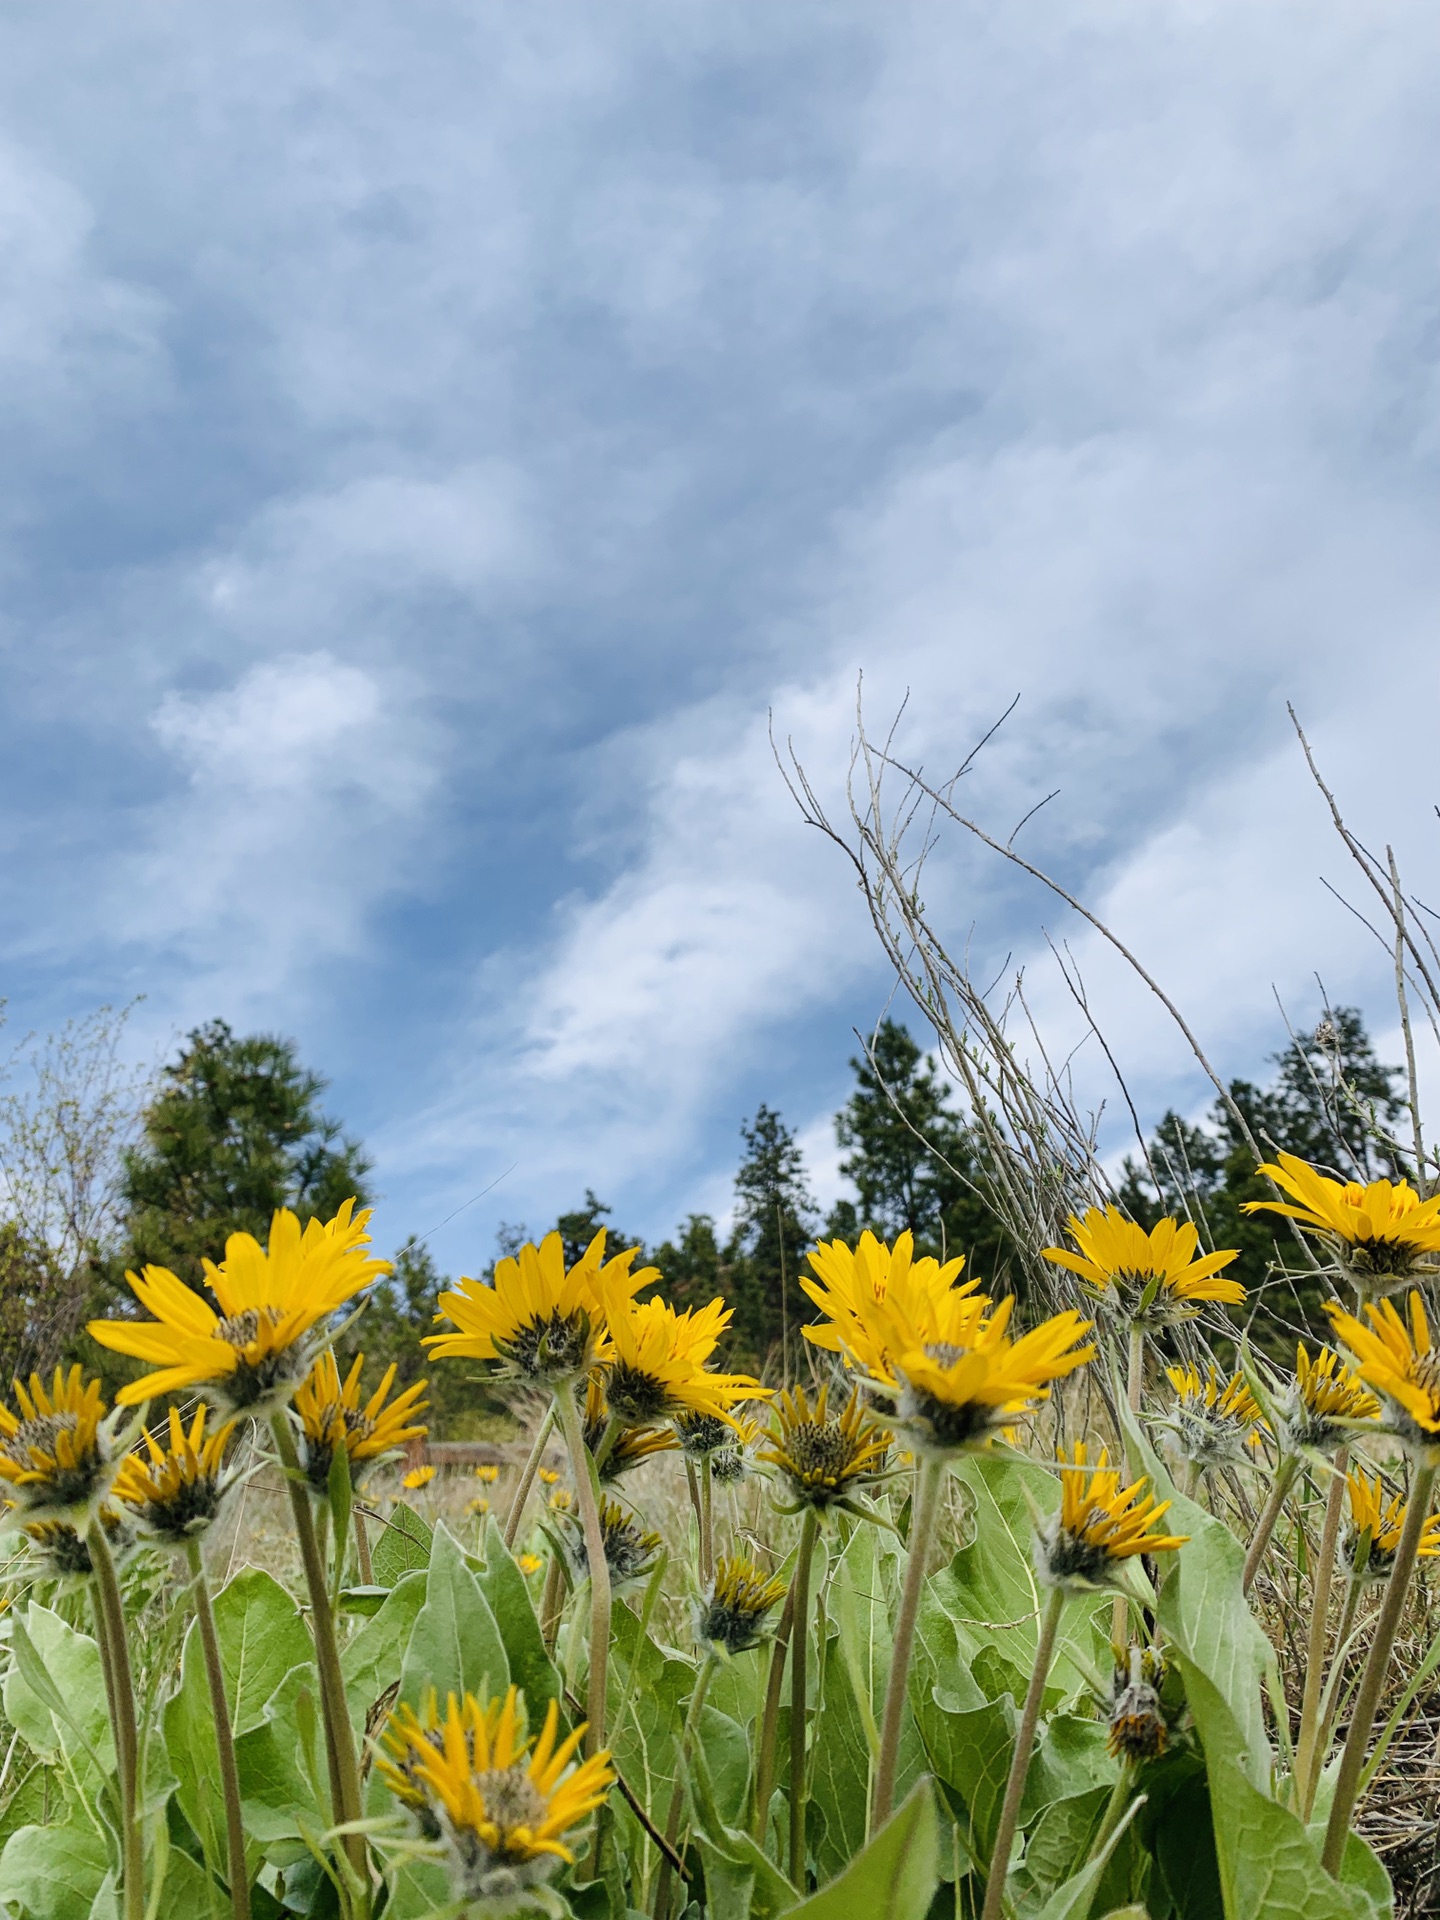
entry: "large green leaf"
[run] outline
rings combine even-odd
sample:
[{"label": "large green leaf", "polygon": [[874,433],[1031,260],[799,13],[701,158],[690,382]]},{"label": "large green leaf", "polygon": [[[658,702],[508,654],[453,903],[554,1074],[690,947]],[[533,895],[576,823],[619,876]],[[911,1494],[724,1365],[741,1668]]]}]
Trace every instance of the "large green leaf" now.
[{"label": "large green leaf", "polygon": [[678,1742],[688,1701],[697,1677],[693,1664],[668,1655],[644,1633],[639,1619],[623,1601],[614,1607],[608,1686],[608,1738],[616,1763],[638,1800],[663,1823],[675,1782]]},{"label": "large green leaf", "polygon": [[[96,1768],[109,1773],[114,1770],[114,1750],[99,1650],[95,1640],[71,1627],[58,1613],[34,1603],[16,1623],[14,1656],[4,1683],[5,1716],[37,1753],[63,1757],[78,1778],[93,1785]],[[38,1659],[39,1667],[31,1671],[31,1655]]]},{"label": "large green leaf", "polygon": [[370,1617],[342,1652],[341,1664],[351,1713],[358,1730],[364,1727],[368,1716],[378,1699],[398,1680],[404,1653],[426,1595],[426,1576],[414,1570],[401,1576],[376,1613]]},{"label": "large green leaf", "polygon": [[[216,1629],[233,1732],[237,1738],[263,1722],[267,1704],[280,1682],[294,1668],[313,1659],[310,1637],[296,1602],[272,1576],[259,1568],[246,1568],[226,1585],[214,1599]],[[203,1668],[203,1650],[194,1626],[187,1636],[182,1665],[182,1688],[193,1681],[203,1695],[205,1712],[209,1712],[209,1695]]]},{"label": "large green leaf", "polygon": [[425,1569],[428,1564],[432,1545],[431,1530],[421,1516],[403,1501],[392,1508],[382,1526],[372,1550],[372,1568],[376,1584],[392,1588],[406,1572]]},{"label": "large green leaf", "polygon": [[1169,1558],[1158,1601],[1157,1618],[1172,1648],[1208,1679],[1226,1705],[1241,1739],[1233,1759],[1260,1793],[1268,1789],[1273,1758],[1265,1727],[1263,1691],[1266,1674],[1274,1660],[1273,1649],[1252,1613],[1241,1587],[1245,1552],[1228,1528],[1179,1492],[1136,1421],[1122,1408],[1133,1457],[1149,1476],[1159,1497],[1172,1503],[1165,1524],[1189,1538],[1185,1546]]},{"label": "large green leaf", "polygon": [[0,1899],[28,1920],[86,1920],[111,1864],[105,1840],[91,1828],[70,1826],[25,1826],[12,1835],[0,1856]]},{"label": "large green leaf", "polygon": [[505,1649],[512,1682],[522,1689],[529,1710],[531,1727],[539,1728],[548,1702],[560,1696],[560,1679],[546,1650],[528,1583],[507,1546],[493,1514],[487,1518],[485,1533],[485,1563],[478,1580],[497,1622]]},{"label": "large green leaf", "polygon": [[[812,1654],[811,1694],[816,1703],[809,1734],[811,1806],[822,1816],[810,1835],[816,1874],[823,1880],[834,1877],[864,1845],[867,1825],[872,1763],[866,1724],[837,1637],[827,1639],[822,1678]],[[788,1776],[788,1708],[782,1719],[779,1776],[782,1786]]]},{"label": "large green leaf", "polygon": [[[320,1785],[306,1762],[300,1727],[303,1705],[313,1720],[319,1688],[312,1666],[295,1667],[283,1678],[266,1705],[264,1720],[236,1742],[237,1764],[247,1835],[264,1848],[273,1848],[277,1842],[300,1839],[302,1820],[315,1832],[329,1825],[328,1804],[323,1803]],[[316,1770],[323,1764],[316,1755]]]},{"label": "large green leaf", "polygon": [[933,1789],[929,1781],[923,1778],[875,1837],[830,1884],[788,1911],[798,1920],[890,1920],[924,1920],[939,1882],[937,1822]]},{"label": "large green leaf", "polygon": [[443,1524],[437,1526],[427,1575],[425,1599],[410,1634],[400,1675],[400,1697],[417,1708],[430,1688],[435,1688],[442,1703],[450,1691],[462,1696],[467,1691],[485,1699],[504,1692],[510,1678],[508,1660],[496,1620],[460,1544]]},{"label": "large green leaf", "polygon": [[1316,1849],[1298,1817],[1255,1786],[1245,1765],[1247,1739],[1217,1685],[1182,1653],[1176,1653],[1205,1754],[1217,1858],[1226,1920],[1353,1920],[1375,1912],[1366,1893],[1333,1882],[1321,1867]]}]

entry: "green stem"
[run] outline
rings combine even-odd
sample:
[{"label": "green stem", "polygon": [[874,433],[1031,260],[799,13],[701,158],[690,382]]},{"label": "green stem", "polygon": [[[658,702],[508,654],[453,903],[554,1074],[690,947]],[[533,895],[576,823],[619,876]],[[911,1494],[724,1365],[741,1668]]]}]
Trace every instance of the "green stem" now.
[{"label": "green stem", "polygon": [[1242,1591],[1248,1594],[1264,1558],[1270,1539],[1277,1524],[1300,1464],[1297,1456],[1285,1456],[1278,1464],[1267,1500],[1258,1520],[1246,1554],[1242,1577]]},{"label": "green stem", "polygon": [[941,1457],[925,1454],[919,1466],[911,1518],[906,1571],[892,1648],[873,1801],[872,1830],[878,1829],[888,1818],[893,1806],[900,1736],[907,1693],[909,1668],[930,1543],[937,1514],[944,1464]]},{"label": "green stem", "polygon": [[794,1600],[791,1641],[791,1711],[789,1737],[789,1877],[803,1895],[806,1854],[805,1836],[806,1780],[807,1684],[810,1581],[818,1526],[814,1507],[806,1509],[792,1585]]},{"label": "green stem", "polygon": [[702,1584],[707,1587],[714,1577],[713,1486],[711,1460],[708,1454],[703,1457],[700,1467],[700,1543]]},{"label": "green stem", "polygon": [[757,1845],[764,1847],[767,1833],[770,1804],[773,1792],[778,1721],[787,1651],[794,1617],[794,1589],[792,1584],[787,1593],[772,1647],[755,1775],[755,1799],[752,1833]]},{"label": "green stem", "polygon": [[1124,1812],[1134,1787],[1134,1770],[1130,1763],[1122,1760],[1118,1777],[1086,1859],[1086,1865],[1091,1864],[1101,1856]]},{"label": "green stem", "polygon": [[99,1517],[91,1522],[86,1538],[104,1618],[111,1673],[110,1699],[122,1804],[123,1891],[125,1920],[142,1920],[145,1909],[143,1853],[143,1839],[139,1822],[138,1739],[133,1678],[121,1596],[113,1559]]},{"label": "green stem", "polygon": [[[361,1820],[362,1811],[356,1743],[349,1712],[323,1556],[316,1531],[309,1491],[304,1481],[288,1417],[283,1410],[272,1416],[271,1429],[286,1482],[309,1595],[330,1775],[333,1819],[336,1826]],[[369,1870],[364,1835],[354,1832],[344,1835],[344,1849],[360,1888],[362,1902],[368,1907]]]},{"label": "green stem", "polygon": [[215,1731],[226,1820],[230,1895],[234,1920],[250,1920],[251,1910],[243,1817],[230,1714],[210,1592],[199,1541],[192,1537],[187,1543],[186,1552],[191,1573],[196,1619],[201,1641]]},{"label": "green stem", "polygon": [[1347,1449],[1341,1448],[1334,1461],[1334,1475],[1329,1486],[1311,1600],[1311,1615],[1307,1642],[1306,1671],[1296,1752],[1292,1803],[1306,1818],[1314,1795],[1310,1780],[1317,1738],[1328,1636],[1331,1590],[1346,1488]]},{"label": "green stem", "polygon": [[982,1920],[1002,1920],[1004,1893],[1024,1785],[1035,1738],[1041,1704],[1053,1654],[1060,1619],[1066,1596],[1063,1588],[1057,1586],[1050,1591],[1040,1625],[1035,1661],[1026,1694],[999,1819],[982,1912]]},{"label": "green stem", "polygon": [[[664,1838],[671,1853],[676,1850],[685,1795],[686,1776],[700,1717],[717,1661],[714,1651],[707,1648],[693,1691],[682,1730],[680,1745],[680,1764],[669,1807]],[[673,1872],[670,1855],[666,1852],[662,1857],[653,1910],[654,1920],[667,1920]]]},{"label": "green stem", "polygon": [[[1126,1389],[1128,1409],[1138,1422],[1143,1395],[1145,1348],[1145,1330],[1142,1323],[1133,1320],[1128,1327]],[[1124,1594],[1117,1592],[1112,1603],[1111,1639],[1116,1648],[1123,1651],[1129,1640],[1129,1606]],[[1127,1481],[1134,1481],[1138,1476],[1138,1462],[1134,1459],[1127,1435],[1123,1448]]]},{"label": "green stem", "polygon": [[586,1755],[592,1755],[603,1747],[607,1706],[606,1686],[611,1617],[611,1585],[590,1461],[584,1445],[580,1416],[567,1382],[556,1393],[555,1404],[568,1449],[584,1533],[591,1600],[589,1659],[588,1663]]},{"label": "green stem", "polygon": [[357,1568],[360,1584],[366,1586],[373,1585],[373,1567],[367,1529],[363,1512],[357,1502],[352,1511],[352,1518],[357,1554]]},{"label": "green stem", "polygon": [[505,1526],[505,1544],[512,1549],[518,1536],[525,1507],[555,1419],[553,1402],[539,1421],[534,1441],[522,1469],[512,1499]]},{"label": "green stem", "polygon": [[1416,1466],[1405,1517],[1371,1647],[1353,1705],[1350,1724],[1342,1753],[1321,1862],[1333,1878],[1337,1875],[1346,1844],[1368,1746],[1432,1498],[1438,1468],[1427,1462]]},{"label": "green stem", "polygon": [[558,1556],[552,1551],[548,1562],[539,1615],[542,1637],[547,1653],[554,1655],[563,1609],[563,1573]]},{"label": "green stem", "polygon": [[1308,1822],[1325,1762],[1328,1757],[1344,1688],[1344,1669],[1350,1650],[1350,1640],[1365,1581],[1352,1575],[1348,1585],[1335,1642],[1335,1649],[1322,1701],[1320,1723],[1308,1781],[1303,1816]]}]

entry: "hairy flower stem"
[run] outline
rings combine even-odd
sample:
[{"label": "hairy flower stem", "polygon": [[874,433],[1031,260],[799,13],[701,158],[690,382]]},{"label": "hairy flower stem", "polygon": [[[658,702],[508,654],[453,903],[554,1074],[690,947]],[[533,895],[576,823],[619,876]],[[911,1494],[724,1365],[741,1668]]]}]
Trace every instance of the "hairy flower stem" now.
[{"label": "hairy flower stem", "polygon": [[543,1455],[555,1418],[555,1408],[553,1402],[539,1421],[530,1451],[522,1467],[507,1516],[504,1533],[506,1547],[513,1550],[530,1492]]},{"label": "hairy flower stem", "polygon": [[[282,1410],[272,1417],[271,1429],[286,1482],[311,1605],[311,1625],[315,1645],[332,1794],[332,1817],[336,1826],[361,1820],[362,1810],[356,1746],[345,1689],[323,1557],[290,1423]],[[352,1832],[344,1835],[344,1849],[368,1910],[369,1869],[364,1835]]]},{"label": "hairy flower stem", "polygon": [[1320,1723],[1308,1783],[1303,1816],[1308,1822],[1326,1758],[1329,1753],[1343,1690],[1344,1669],[1349,1649],[1349,1643],[1365,1582],[1353,1574],[1349,1581],[1335,1640],[1335,1650],[1321,1705]]},{"label": "hairy flower stem", "polygon": [[1336,1456],[1334,1474],[1329,1486],[1313,1586],[1303,1695],[1293,1774],[1292,1806],[1306,1819],[1313,1799],[1311,1775],[1317,1739],[1328,1635],[1331,1591],[1346,1487],[1347,1450],[1342,1448]]},{"label": "hairy flower stem", "polygon": [[1005,1887],[1025,1781],[1033,1748],[1042,1699],[1066,1596],[1063,1587],[1051,1588],[1041,1619],[1035,1661],[1026,1695],[1000,1813],[982,1913],[982,1920],[1002,1920]]},{"label": "hairy flower stem", "polygon": [[893,1807],[901,1728],[908,1684],[908,1674],[930,1544],[938,1510],[944,1463],[942,1457],[922,1455],[912,1506],[906,1570],[893,1641],[873,1799],[871,1830],[876,1830],[888,1819]]},{"label": "hairy flower stem", "polygon": [[702,1460],[700,1468],[700,1548],[702,1585],[708,1586],[714,1576],[713,1481],[710,1455],[707,1454]]},{"label": "hairy flower stem", "polygon": [[121,1795],[124,1920],[142,1920],[145,1911],[143,1841],[139,1820],[138,1735],[132,1670],[121,1596],[113,1559],[98,1516],[90,1525],[86,1537],[94,1574],[98,1607],[102,1613],[110,1679],[108,1690]]},{"label": "hairy flower stem", "polygon": [[[683,1725],[680,1744],[680,1764],[669,1807],[664,1837],[668,1848],[673,1852],[676,1848],[684,1803],[686,1778],[701,1714],[717,1662],[714,1650],[707,1650],[699,1671]],[[653,1910],[654,1920],[667,1920],[673,1872],[669,1853],[662,1856]]]},{"label": "hairy flower stem", "polygon": [[210,1593],[199,1540],[191,1537],[185,1548],[191,1573],[196,1619],[201,1641],[215,1729],[220,1775],[226,1818],[230,1896],[234,1920],[250,1920],[251,1910],[241,1798],[224,1676]]},{"label": "hairy flower stem", "polygon": [[1246,1554],[1242,1576],[1242,1591],[1248,1595],[1261,1565],[1271,1537],[1279,1520],[1300,1465],[1298,1457],[1290,1455],[1282,1458],[1277,1466],[1269,1495],[1258,1520]]},{"label": "hairy flower stem", "polygon": [[787,1651],[794,1617],[794,1584],[788,1590],[772,1646],[755,1775],[755,1800],[751,1832],[758,1846],[764,1847],[768,1825],[770,1804],[773,1792],[778,1721]]},{"label": "hairy flower stem", "polygon": [[[1126,1389],[1128,1406],[1132,1415],[1138,1419],[1143,1397],[1145,1346],[1145,1330],[1142,1324],[1132,1321],[1128,1329]],[[1117,1593],[1113,1601],[1111,1638],[1116,1647],[1124,1647],[1129,1637],[1129,1609],[1124,1594]],[[1128,1437],[1123,1445],[1127,1480],[1134,1481],[1138,1476],[1138,1462],[1133,1458]]]},{"label": "hairy flower stem", "polygon": [[810,1583],[818,1525],[813,1506],[805,1512],[792,1587],[795,1597],[792,1621],[791,1671],[791,1709],[789,1739],[789,1878],[803,1895],[806,1852],[805,1839],[806,1787],[807,1680]]},{"label": "hairy flower stem", "polygon": [[611,1585],[589,1456],[585,1449],[579,1412],[567,1383],[556,1394],[555,1405],[567,1445],[584,1534],[591,1601],[588,1665],[586,1755],[593,1755],[604,1746],[607,1701],[606,1688],[611,1616]]},{"label": "hairy flower stem", "polygon": [[357,1503],[353,1508],[352,1517],[357,1556],[357,1568],[359,1583],[366,1586],[373,1584],[373,1568],[367,1529],[364,1514]]},{"label": "hairy flower stem", "polygon": [[1334,1878],[1338,1873],[1349,1831],[1368,1746],[1430,1507],[1437,1474],[1437,1465],[1417,1462],[1400,1540],[1397,1545],[1371,1648],[1354,1701],[1349,1728],[1341,1757],[1321,1863]]}]

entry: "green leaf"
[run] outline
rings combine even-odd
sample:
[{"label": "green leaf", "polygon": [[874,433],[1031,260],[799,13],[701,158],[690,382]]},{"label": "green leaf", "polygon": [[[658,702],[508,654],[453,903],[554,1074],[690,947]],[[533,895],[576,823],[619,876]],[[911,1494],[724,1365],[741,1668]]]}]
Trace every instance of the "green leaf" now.
[{"label": "green leaf", "polygon": [[336,1591],[343,1577],[343,1570],[350,1544],[350,1527],[353,1502],[353,1489],[348,1450],[345,1445],[334,1447],[328,1476],[327,1497],[335,1544],[336,1574]]},{"label": "green leaf", "polygon": [[870,1920],[924,1920],[939,1882],[937,1823],[933,1787],[928,1779],[922,1779],[886,1824],[833,1882],[788,1911],[797,1920]]},{"label": "green leaf", "polygon": [[278,1841],[299,1839],[302,1819],[316,1831],[328,1824],[328,1807],[323,1807],[305,1761],[301,1735],[299,1703],[302,1697],[313,1700],[318,1683],[312,1666],[295,1667],[282,1680],[267,1704],[263,1723],[247,1732],[236,1744],[236,1756],[247,1835],[262,1846],[273,1847]]},{"label": "green leaf", "polygon": [[403,1655],[426,1595],[426,1576],[414,1570],[401,1576],[396,1585],[385,1594],[383,1603],[342,1651],[341,1664],[351,1713],[358,1729],[363,1728],[375,1703],[399,1677]]},{"label": "green leaf", "polygon": [[1254,1786],[1245,1766],[1246,1738],[1220,1691],[1200,1668],[1177,1652],[1205,1755],[1225,1920],[1351,1920],[1374,1911],[1367,1895],[1333,1882],[1322,1868],[1315,1847],[1297,1816]]},{"label": "green leaf", "polygon": [[0,1901],[7,1901],[30,1920],[88,1920],[91,1908],[110,1867],[108,1847],[94,1829],[68,1826],[25,1826],[12,1835],[0,1857]]},{"label": "green leaf", "polygon": [[372,1568],[376,1584],[392,1588],[406,1571],[424,1570],[428,1565],[432,1542],[431,1530],[421,1516],[405,1502],[399,1502],[392,1508],[373,1547]]},{"label": "green leaf", "polygon": [[64,1755],[71,1767],[86,1777],[114,1771],[115,1761],[99,1647],[92,1638],[75,1630],[56,1612],[32,1603],[22,1616],[16,1615],[12,1624],[14,1660],[4,1682],[5,1715],[38,1754]]},{"label": "green leaf", "polygon": [[427,1861],[412,1861],[401,1866],[396,1873],[390,1898],[385,1907],[386,1920],[420,1920],[446,1907],[451,1901],[448,1877],[443,1867]]},{"label": "green leaf", "polygon": [[501,1632],[512,1682],[522,1689],[530,1714],[530,1724],[538,1729],[549,1700],[560,1698],[560,1679],[544,1645],[529,1585],[507,1546],[493,1514],[486,1520],[484,1569],[477,1577]]},{"label": "green leaf", "polygon": [[696,1681],[696,1669],[690,1662],[667,1656],[644,1632],[640,1621],[625,1602],[618,1602],[613,1611],[611,1654],[608,1679],[608,1739],[618,1767],[641,1804],[664,1818],[675,1782],[678,1742],[687,1703]]},{"label": "green leaf", "polygon": [[496,1620],[474,1574],[470,1571],[461,1545],[442,1523],[436,1528],[427,1576],[425,1601],[414,1622],[401,1670],[400,1698],[418,1708],[432,1686],[443,1703],[448,1692],[471,1692],[483,1700],[505,1691],[510,1679],[508,1660]]},{"label": "green leaf", "polygon": [[704,1866],[707,1920],[776,1920],[776,1916],[794,1910],[795,1889],[749,1835],[726,1828],[721,1839],[714,1838],[708,1829],[697,1829],[691,1839],[699,1852]]},{"label": "green leaf", "polygon": [[1095,1859],[1089,1862],[1057,1888],[1036,1915],[1034,1920],[1086,1920],[1107,1865],[1139,1808],[1133,1801],[1125,1817],[1118,1824]]},{"label": "green leaf", "polygon": [[1016,1713],[1009,1695],[961,1713],[943,1713],[929,1705],[922,1705],[921,1729],[934,1771],[969,1818],[961,1822],[962,1837],[971,1853],[987,1860],[990,1856],[1015,1739]]},{"label": "green leaf", "polygon": [[1048,1804],[1026,1838],[1023,1864],[1010,1872],[1008,1887],[1024,1904],[1027,1911],[1043,1902],[1083,1866],[1110,1799],[1110,1789],[1098,1787]]},{"label": "green leaf", "polygon": [[[262,1723],[268,1703],[277,1686],[294,1667],[306,1665],[314,1658],[310,1636],[295,1600],[271,1575],[258,1568],[245,1568],[223,1588],[214,1600],[216,1629],[234,1737],[238,1737]],[[187,1639],[183,1659],[194,1663],[208,1712],[209,1698],[198,1631],[193,1628]]]},{"label": "green leaf", "polygon": [[1191,1666],[1205,1675],[1224,1702],[1241,1739],[1235,1756],[1253,1786],[1263,1793],[1271,1775],[1272,1755],[1266,1731],[1263,1701],[1265,1677],[1274,1660],[1273,1648],[1253,1615],[1241,1587],[1245,1552],[1226,1526],[1180,1494],[1128,1408],[1121,1408],[1135,1461],[1148,1474],[1159,1497],[1172,1502],[1165,1524],[1190,1537],[1186,1545],[1170,1557],[1158,1600],[1157,1618],[1172,1646]]}]

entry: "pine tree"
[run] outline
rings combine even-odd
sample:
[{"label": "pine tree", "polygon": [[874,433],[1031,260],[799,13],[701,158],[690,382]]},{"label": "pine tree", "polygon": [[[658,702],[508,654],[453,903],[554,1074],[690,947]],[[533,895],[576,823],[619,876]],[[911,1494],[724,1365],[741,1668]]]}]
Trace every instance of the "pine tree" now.
[{"label": "pine tree", "polygon": [[742,1124],[741,1135],[747,1152],[735,1179],[735,1228],[725,1252],[729,1302],[735,1311],[730,1334],[734,1348],[759,1365],[783,1338],[812,1314],[797,1282],[805,1253],[813,1245],[820,1218],[808,1187],[802,1153],[777,1111],[762,1103],[753,1120]]},{"label": "pine tree", "polygon": [[[1164,1214],[1194,1218],[1206,1246],[1239,1248],[1241,1256],[1228,1271],[1242,1282],[1257,1306],[1256,1341],[1290,1360],[1297,1330],[1323,1341],[1329,1334],[1322,1304],[1330,1289],[1310,1271],[1284,1222],[1272,1215],[1245,1215],[1244,1202],[1274,1198],[1268,1183],[1257,1174],[1254,1154],[1228,1106],[1218,1099],[1202,1125],[1168,1111],[1148,1144],[1150,1167],[1127,1158],[1119,1194],[1121,1205],[1147,1227]],[[1337,1008],[1314,1030],[1269,1057],[1276,1074],[1264,1088],[1242,1078],[1229,1082],[1229,1093],[1264,1152],[1292,1152],[1342,1180],[1405,1176],[1404,1159],[1386,1142],[1405,1122],[1401,1069],[1379,1062],[1358,1008]]]},{"label": "pine tree", "polygon": [[191,1032],[181,1056],[162,1073],[159,1091],[144,1112],[142,1141],[124,1155],[122,1186],[127,1238],[124,1265],[166,1265],[197,1289],[203,1284],[202,1256],[219,1259],[229,1234],[245,1230],[265,1242],[275,1209],[288,1206],[302,1218],[329,1217],[348,1196],[365,1203],[371,1163],[360,1146],[320,1107],[326,1080],[300,1065],[294,1043],[272,1035],[237,1036],[219,1019]]},{"label": "pine tree", "polygon": [[718,1241],[714,1219],[706,1214],[692,1213],[688,1217],[676,1240],[666,1240],[653,1250],[650,1259],[663,1276],[664,1296],[681,1309],[704,1306],[719,1293],[728,1295],[729,1267]]},{"label": "pine tree", "polygon": [[839,1169],[855,1186],[857,1198],[838,1200],[827,1221],[827,1235],[852,1241],[866,1227],[888,1242],[907,1229],[914,1235],[917,1253],[948,1257],[962,1252],[972,1268],[993,1281],[1011,1265],[1004,1235],[984,1199],[983,1161],[977,1138],[952,1107],[950,1092],[935,1065],[901,1024],[888,1018],[876,1029],[869,1056],[851,1057],[857,1087],[835,1121],[838,1144],[848,1152]]}]

